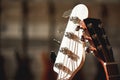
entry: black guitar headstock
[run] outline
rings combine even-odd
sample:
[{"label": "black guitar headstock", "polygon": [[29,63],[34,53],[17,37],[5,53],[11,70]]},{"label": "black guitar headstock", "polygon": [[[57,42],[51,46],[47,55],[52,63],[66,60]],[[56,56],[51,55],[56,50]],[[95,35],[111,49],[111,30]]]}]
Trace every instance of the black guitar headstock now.
[{"label": "black guitar headstock", "polygon": [[95,56],[96,56],[101,60],[105,62],[110,62],[114,61],[113,57],[113,53],[112,48],[110,45],[108,38],[106,34],[103,26],[101,21],[98,19],[88,18],[83,21],[85,22],[87,29],[88,33],[92,39],[92,46],[93,44],[96,49],[95,54],[94,52]]}]

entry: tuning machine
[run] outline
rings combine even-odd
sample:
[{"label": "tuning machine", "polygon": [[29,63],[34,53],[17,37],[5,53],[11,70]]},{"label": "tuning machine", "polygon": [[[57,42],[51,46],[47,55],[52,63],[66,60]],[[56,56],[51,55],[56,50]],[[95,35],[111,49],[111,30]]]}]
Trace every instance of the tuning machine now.
[{"label": "tuning machine", "polygon": [[97,50],[96,49],[92,43],[91,44],[92,38],[88,36],[83,36],[82,38],[85,43],[85,47],[86,45],[85,49],[86,53],[93,53]]},{"label": "tuning machine", "polygon": [[85,52],[88,53],[94,53],[96,50],[96,48],[91,45],[85,47]]},{"label": "tuning machine", "polygon": [[83,33],[83,35],[81,37],[81,41],[85,41],[86,40],[92,41],[92,38],[85,33]]},{"label": "tuning machine", "polygon": [[70,17],[70,21],[73,21],[74,24],[79,24],[81,20],[77,17]]}]

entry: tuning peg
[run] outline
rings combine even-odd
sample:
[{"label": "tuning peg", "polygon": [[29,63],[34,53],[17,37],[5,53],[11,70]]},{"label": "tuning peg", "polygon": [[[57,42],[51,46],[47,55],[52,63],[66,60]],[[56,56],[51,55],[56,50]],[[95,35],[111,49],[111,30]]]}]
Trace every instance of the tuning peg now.
[{"label": "tuning peg", "polygon": [[97,34],[93,34],[92,37],[94,39],[98,38],[97,37]]},{"label": "tuning peg", "polygon": [[84,38],[88,40],[92,40],[92,38],[86,35]]},{"label": "tuning peg", "polygon": [[94,26],[92,25],[94,24],[91,23],[87,24],[88,29],[89,28],[92,28]]},{"label": "tuning peg", "polygon": [[86,53],[90,53],[90,51],[89,47],[86,47],[85,50]]},{"label": "tuning peg", "polygon": [[102,49],[102,45],[100,45],[96,47],[98,48],[96,49],[101,50]]},{"label": "tuning peg", "polygon": [[56,59],[56,53],[53,51],[51,51],[50,54],[51,61],[54,63]]},{"label": "tuning peg", "polygon": [[105,40],[107,37],[107,35],[102,35],[102,36]]},{"label": "tuning peg", "polygon": [[98,25],[99,28],[103,28],[103,23],[102,23]]},{"label": "tuning peg", "polygon": [[86,47],[85,51],[87,52],[85,53],[94,53],[96,50],[96,48],[92,46],[88,46],[90,47]]},{"label": "tuning peg", "polygon": [[81,36],[81,41],[89,40],[90,41],[93,39],[85,34],[83,34],[82,38]]},{"label": "tuning peg", "polygon": [[62,16],[62,17],[67,18],[70,16],[72,10],[67,10],[69,11],[65,11]]},{"label": "tuning peg", "polygon": [[79,24],[81,20],[77,17],[72,17],[71,16],[70,21],[73,21],[74,24]]}]

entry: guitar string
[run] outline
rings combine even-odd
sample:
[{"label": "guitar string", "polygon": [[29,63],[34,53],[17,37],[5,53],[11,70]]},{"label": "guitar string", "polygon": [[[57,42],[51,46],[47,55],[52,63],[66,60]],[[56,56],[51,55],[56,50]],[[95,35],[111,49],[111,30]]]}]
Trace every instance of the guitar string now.
[{"label": "guitar string", "polygon": [[[74,51],[73,51],[75,55],[79,56],[77,54],[77,43],[78,42],[74,41],[75,45],[74,46]],[[74,65],[76,64],[75,63],[77,62],[73,61],[73,70],[74,70],[78,67]],[[76,32],[77,35],[78,32],[77,31],[74,31],[74,34]],[[78,37],[79,37],[79,36],[78,35]]]},{"label": "guitar string", "polygon": [[[76,41],[73,41],[73,46],[74,44],[73,50],[74,55],[75,53],[76,45]],[[75,68],[74,65],[74,61],[72,60],[71,59],[72,70],[73,72]]]},{"label": "guitar string", "polygon": [[[68,59],[66,54],[63,61],[63,65],[67,66]],[[63,76],[64,76],[62,79],[66,78],[65,77],[65,74],[67,73],[63,72]],[[70,47],[71,40],[70,39],[66,39],[69,40],[69,45]]]},{"label": "guitar string", "polygon": [[[67,61],[69,61],[67,57],[67,54],[66,57],[66,61],[63,62],[67,62],[65,64],[65,66],[69,67],[70,63]],[[69,44],[68,49],[70,49],[71,43],[71,39],[67,39],[69,40]],[[66,76],[64,71],[64,78],[67,77],[68,74],[66,74]]]},{"label": "guitar string", "polygon": [[[76,51],[77,44],[75,40],[75,47],[74,52],[77,56]],[[74,68],[75,70],[76,66],[75,68],[75,62],[73,62]]]},{"label": "guitar string", "polygon": [[[70,39],[68,40],[70,40],[69,44],[69,48],[67,49],[72,50],[74,46],[73,47],[74,44],[73,43],[74,41]],[[68,57],[67,60],[67,64],[69,64],[65,66],[69,67],[72,61],[71,62],[71,58],[70,61]],[[65,77],[67,77],[68,74],[67,73]]]},{"label": "guitar string", "polygon": [[[76,45],[75,41],[74,41],[70,39],[71,42],[69,44],[69,50],[73,51],[74,50],[75,50]],[[72,71],[73,72],[75,70],[74,61],[70,59],[68,63],[68,58],[67,60],[68,64],[68,68],[69,67],[71,63]],[[75,32],[74,31],[74,33],[75,33]],[[72,44],[72,45],[71,46],[71,44]],[[67,76],[67,75],[66,74],[66,76]]]},{"label": "guitar string", "polygon": [[[63,61],[63,65],[67,66],[67,63],[69,67],[70,62],[67,61],[69,61],[67,57],[67,56],[66,54]],[[63,78],[67,77],[68,73],[67,75],[64,71],[63,74],[64,77],[60,77],[60,79],[65,79]],[[67,39],[69,40],[69,46],[68,46],[70,50],[71,44],[71,39]],[[62,75],[62,74],[63,73],[59,74]],[[66,74],[66,75],[65,76],[65,74]]]},{"label": "guitar string", "polygon": [[[59,79],[63,78],[62,77],[62,70],[59,70],[58,80]],[[66,54],[65,56],[64,54],[63,64],[64,66],[65,60]]]},{"label": "guitar string", "polygon": [[[76,56],[76,47],[77,45],[75,40],[75,44],[74,53]],[[75,62],[73,62],[73,66],[74,68],[72,69],[75,69]]]},{"label": "guitar string", "polygon": [[[73,49],[73,53],[77,55],[78,53],[78,45],[76,41],[74,41],[73,45],[74,45]],[[76,65],[75,67],[75,63],[76,63],[77,65],[77,61],[75,62],[73,60],[71,60],[72,66],[72,71],[73,71],[79,66]],[[79,36],[79,32],[77,32],[78,34],[78,38]],[[74,32],[75,34],[75,31]]]},{"label": "guitar string", "polygon": [[[74,48],[74,39],[72,42],[72,47],[71,51],[73,52]],[[73,71],[73,64],[71,63],[73,63],[71,59],[70,61],[71,65],[71,71]]]},{"label": "guitar string", "polygon": [[[72,62],[71,59],[68,63],[68,58],[65,56],[64,55],[64,59],[63,62],[64,60],[63,64],[67,65],[67,62],[69,67],[70,63],[71,61],[72,66],[72,71],[74,71],[75,67],[73,59]],[[77,54],[78,54],[78,46],[79,46],[76,42],[76,41],[73,41],[72,42],[72,49],[74,49],[74,53]],[[62,74],[62,70],[60,70],[59,74],[61,75],[59,76],[61,80],[62,76],[61,78]],[[71,46],[70,47],[71,44],[71,38],[69,44],[69,49]],[[76,62],[76,66],[78,67],[77,60]],[[79,35],[79,30],[78,32],[78,37]],[[65,71],[63,75],[64,77],[65,73]],[[75,42],[75,46],[74,43],[74,42]],[[65,59],[67,58],[67,60]],[[77,44],[78,45],[76,45],[76,44]],[[77,49],[76,47],[77,46]],[[66,76],[67,76],[67,75],[66,74]]]},{"label": "guitar string", "polygon": [[[77,46],[76,55],[78,55],[78,52],[79,48],[78,50],[79,46],[78,48],[79,44],[77,41]],[[78,67],[77,60],[76,62],[76,66]],[[79,34],[79,30],[78,33],[78,37],[80,37]]]}]

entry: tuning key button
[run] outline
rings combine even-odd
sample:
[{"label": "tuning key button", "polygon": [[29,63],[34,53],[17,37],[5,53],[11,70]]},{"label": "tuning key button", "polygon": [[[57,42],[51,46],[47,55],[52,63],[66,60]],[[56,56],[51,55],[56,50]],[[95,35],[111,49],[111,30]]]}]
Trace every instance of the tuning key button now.
[{"label": "tuning key button", "polygon": [[102,45],[100,45],[98,46],[97,47],[98,50],[102,50]]},{"label": "tuning key button", "polygon": [[91,23],[87,24],[88,29],[89,28],[92,28],[94,26],[92,25],[94,24]]},{"label": "tuning key button", "polygon": [[97,34],[93,34],[92,37],[94,39],[98,38],[97,37]]},{"label": "tuning key button", "polygon": [[98,25],[99,28],[103,28],[103,24],[102,23]]},{"label": "tuning key button", "polygon": [[88,53],[94,53],[95,50],[96,52],[96,48],[94,48],[94,49],[90,47],[86,47],[85,52]]},{"label": "tuning key button", "polygon": [[107,37],[107,35],[102,35],[102,36],[105,40]]}]

